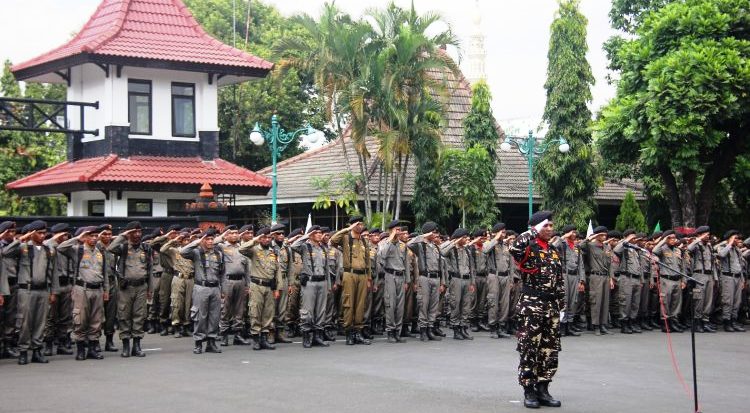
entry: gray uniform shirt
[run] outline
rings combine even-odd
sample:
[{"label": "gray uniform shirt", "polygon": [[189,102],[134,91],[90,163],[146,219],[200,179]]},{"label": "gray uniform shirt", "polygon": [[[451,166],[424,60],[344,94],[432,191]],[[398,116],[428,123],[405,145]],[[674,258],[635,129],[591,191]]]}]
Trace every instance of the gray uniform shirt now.
[{"label": "gray uniform shirt", "polygon": [[72,275],[87,283],[102,283],[105,291],[109,291],[109,278],[107,275],[107,269],[108,263],[104,254],[97,246],[91,247],[85,244],[81,244],[79,240],[74,237],[58,245],[57,248],[59,255],[65,255],[73,264],[74,271]]},{"label": "gray uniform shirt", "polygon": [[439,273],[440,277],[441,283],[445,283],[444,274],[442,270],[442,258],[438,246],[431,242],[425,239],[424,235],[420,235],[408,241],[406,246],[416,255],[421,274],[432,273]]},{"label": "gray uniform shirt", "polygon": [[512,255],[511,257],[508,246],[501,241],[493,239],[483,246],[482,252],[487,256],[487,263],[488,271],[495,274],[504,273],[508,272],[508,276],[512,272],[514,268]]},{"label": "gray uniform shirt", "polygon": [[612,265],[611,250],[609,246],[601,243],[585,240],[579,245],[584,255],[584,262],[586,266],[586,272],[590,274],[595,273],[612,277],[614,274],[614,266]]},{"label": "gray uniform shirt", "polygon": [[203,282],[217,282],[222,288],[225,278],[225,268],[223,260],[223,255],[220,249],[216,247],[214,249],[207,251],[200,246],[200,239],[196,239],[179,250],[181,256],[193,262],[193,265],[196,283]]},{"label": "gray uniform shirt", "polygon": [[19,284],[45,285],[53,292],[57,292],[59,289],[58,281],[54,271],[56,251],[45,246],[37,246],[32,243],[22,243],[18,240],[15,240],[3,249],[3,255],[6,257],[18,258],[18,271],[17,276]]},{"label": "gray uniform shirt", "polygon": [[474,270],[475,274],[487,274],[488,270],[487,265],[486,255],[483,253],[483,249],[476,245],[473,245],[467,248],[467,252],[469,252],[471,260],[471,264]]},{"label": "gray uniform shirt", "polygon": [[225,270],[225,274],[228,276],[242,276],[246,284],[250,284],[250,260],[244,255],[240,253],[239,248],[240,247],[239,243],[222,242],[218,246],[223,255]]},{"label": "gray uniform shirt", "polygon": [[[680,275],[678,271],[682,271],[684,268],[684,261],[682,255],[682,251],[677,247],[669,247],[663,240],[653,248],[653,252],[659,259],[661,263],[667,265],[665,266],[661,266],[659,271],[661,275],[671,276]],[[667,266],[671,267],[672,268],[665,267]]]},{"label": "gray uniform shirt", "polygon": [[730,272],[733,274],[739,274],[744,272],[743,260],[740,249],[725,242],[722,243],[718,244],[716,248],[718,257],[720,258],[721,272]]},{"label": "gray uniform shirt", "polygon": [[127,255],[124,260],[124,268],[118,268],[119,277],[128,280],[139,280],[145,277],[149,279],[149,286],[151,275],[151,267],[149,263],[148,251],[144,248],[143,243],[136,245],[129,245],[126,237],[122,235],[118,235],[109,245],[108,250],[120,258],[127,252]]},{"label": "gray uniform shirt", "polygon": [[406,244],[397,240],[393,242],[386,239],[378,245],[378,258],[381,260],[382,270],[387,273],[392,273],[395,271],[399,271],[404,273],[405,281],[407,283],[411,282],[410,268],[408,260],[408,256]]},{"label": "gray uniform shirt", "polygon": [[311,242],[307,242],[308,237],[306,235],[299,238],[293,243],[291,245],[292,250],[301,256],[302,260],[302,264],[301,275],[316,276],[327,276],[329,271],[328,266],[328,248],[321,245],[315,245]]},{"label": "gray uniform shirt", "polygon": [[626,241],[622,240],[613,248],[614,252],[620,259],[619,271],[622,272],[636,275],[641,277],[643,274],[641,263],[638,255],[635,250],[630,249],[625,247]]},{"label": "gray uniform shirt", "polygon": [[585,276],[585,266],[583,262],[583,255],[578,245],[574,245],[572,249],[567,241],[561,238],[559,238],[551,244],[557,249],[561,256],[563,263],[564,275],[578,275],[583,280]]},{"label": "gray uniform shirt", "polygon": [[447,270],[450,276],[459,275],[461,276],[470,275],[473,283],[474,274],[473,267],[470,262],[469,252],[466,247],[460,247],[456,244],[452,242],[446,242],[440,246],[441,255],[444,257]]},{"label": "gray uniform shirt", "polygon": [[[60,277],[67,277],[72,277],[74,273],[74,260],[63,254],[55,254],[55,274],[59,282]],[[50,238],[43,243],[50,249],[57,249],[58,245],[58,242]],[[71,280],[68,278],[68,285],[70,285]]]}]

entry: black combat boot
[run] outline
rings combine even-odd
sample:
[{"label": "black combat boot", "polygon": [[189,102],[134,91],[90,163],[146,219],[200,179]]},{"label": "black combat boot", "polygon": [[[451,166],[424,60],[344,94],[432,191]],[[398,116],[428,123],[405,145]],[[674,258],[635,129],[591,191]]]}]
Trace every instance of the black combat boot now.
[{"label": "black combat boot", "polygon": [[215,338],[208,338],[206,349],[206,353],[222,353],[222,350],[216,345],[216,341]]},{"label": "black combat boot", "polygon": [[539,404],[542,406],[551,407],[560,407],[562,403],[558,400],[555,400],[550,394],[548,390],[549,382],[539,382],[536,387]]},{"label": "black combat boot", "polygon": [[392,331],[388,331],[386,332],[387,336],[387,342],[390,343],[397,343],[395,336],[395,333]]},{"label": "black combat boot", "polygon": [[149,334],[154,334],[157,332],[153,320],[147,320],[146,323],[146,333]]},{"label": "black combat boot", "polygon": [[653,331],[653,326],[648,322],[647,317],[640,317],[639,320],[640,326],[642,330],[647,331]]},{"label": "black combat boot", "polygon": [[621,333],[624,334],[633,334],[633,330],[630,326],[629,319],[625,318],[621,320]]},{"label": "black combat boot", "polygon": [[400,336],[400,337],[407,338],[414,338],[414,335],[411,334],[407,325],[403,325],[401,329]]},{"label": "black combat boot", "polygon": [[86,358],[86,349],[85,342],[81,341],[80,342],[76,342],[76,346],[77,352],[75,359],[79,361],[85,360]]},{"label": "black combat boot", "polygon": [[458,340],[463,340],[465,339],[463,333],[462,335],[462,331],[461,327],[457,326],[453,328],[454,332],[453,339]]},{"label": "black combat boot", "polygon": [[364,338],[359,330],[355,330],[354,333],[354,338],[355,344],[371,345],[371,340]]},{"label": "black combat boot", "polygon": [[712,326],[710,322],[701,320],[701,322],[704,332],[709,333],[715,333],[717,330]]},{"label": "black combat boot", "polygon": [[438,321],[436,321],[434,326],[432,330],[434,335],[441,337],[446,337],[446,335],[440,328],[440,322]]},{"label": "black combat boot", "polygon": [[346,345],[355,345],[354,339],[354,335],[352,330],[348,330],[346,336]]},{"label": "black combat boot", "polygon": [[507,332],[507,328],[506,323],[500,323],[498,326],[496,333],[496,337],[499,339],[505,338],[509,338],[510,336]]},{"label": "black combat boot", "polygon": [[698,319],[694,319],[693,322],[693,324],[691,328],[692,332],[700,333],[704,333],[704,329],[702,323],[702,321]]},{"label": "black combat boot", "polygon": [[71,340],[69,335],[66,335],[61,341],[58,345],[56,352],[57,355],[72,355],[73,353],[72,345]]},{"label": "black combat boot", "polygon": [[486,331],[484,332],[490,331],[490,329],[486,322],[480,321],[478,324],[480,331]]},{"label": "black combat boot", "polygon": [[312,346],[312,332],[310,331],[305,331],[301,334],[303,334],[303,348],[311,348]]},{"label": "black combat boot", "polygon": [[275,346],[272,344],[268,342],[268,333],[261,333],[260,344],[262,349],[271,350],[275,350]]},{"label": "black combat boot", "polygon": [[167,322],[164,322],[162,325],[161,329],[160,336],[168,336],[170,333],[171,323]]},{"label": "black combat boot", "polygon": [[43,354],[46,356],[52,356],[54,353],[54,347],[53,340],[48,338],[45,342],[44,350]]},{"label": "black combat boot", "polygon": [[105,347],[105,351],[110,352],[117,352],[118,350],[119,349],[114,346],[113,338],[113,334],[107,334],[106,336]]},{"label": "black combat boot", "polygon": [[317,346],[328,347],[329,345],[324,339],[324,331],[313,331],[312,334],[312,344],[313,346]]},{"label": "black combat boot", "polygon": [[670,332],[681,333],[684,331],[678,324],[675,319],[669,319],[668,323],[669,323]]},{"label": "black combat boot", "polygon": [[226,333],[221,336],[222,337],[221,339],[220,346],[227,347],[225,346],[229,346],[229,340],[228,333]]},{"label": "black combat boot", "polygon": [[405,343],[407,339],[403,338],[402,337],[401,332],[403,331],[401,330],[395,330],[397,331],[393,331],[394,339],[395,339],[397,343]]},{"label": "black combat boot", "polygon": [[32,351],[32,355],[31,362],[34,363],[41,363],[45,364],[49,362],[48,361],[42,353],[41,349],[35,349]]},{"label": "black combat boot", "polygon": [[95,343],[99,342],[95,340],[90,340],[88,344],[88,352],[86,356],[87,359],[92,359],[99,360],[103,359],[103,355],[99,352]]},{"label": "black combat boot", "polygon": [[23,350],[19,352],[18,360],[18,364],[20,365],[24,365],[28,364],[28,352]]},{"label": "black combat boot", "polygon": [[180,338],[182,337],[182,333],[183,327],[180,325],[178,325],[174,327],[174,338]]},{"label": "black combat boot", "polygon": [[336,338],[334,330],[330,329],[324,329],[320,331],[319,330],[318,334],[322,340],[329,341],[333,342],[336,341]]},{"label": "black combat boot", "polygon": [[287,344],[292,343],[292,341],[285,338],[284,329],[283,327],[280,327],[274,330],[274,339],[275,343]]},{"label": "black combat boot", "polygon": [[472,340],[475,338],[469,334],[469,328],[465,326],[461,328],[461,332],[464,337],[464,339],[468,340]]},{"label": "black combat boot", "polygon": [[723,322],[723,327],[725,332],[733,332],[735,331],[733,327],[732,328],[731,320],[727,319],[724,319]]},{"label": "black combat boot", "polygon": [[439,336],[437,336],[433,333],[432,328],[428,327],[426,327],[425,330],[428,340],[433,341],[440,341],[443,339]]},{"label": "black combat boot", "polygon": [[286,328],[287,332],[287,337],[292,338],[297,337],[298,335],[294,323],[288,323]]},{"label": "black combat boot", "polygon": [[649,325],[654,329],[659,329],[663,328],[663,320],[660,316],[656,316],[650,317],[649,321]]},{"label": "black combat boot", "polygon": [[140,357],[145,357],[145,353],[142,351],[140,343],[141,339],[142,338],[137,338],[137,337],[133,339],[133,346],[131,351],[131,355],[133,356]]},{"label": "black combat boot", "polygon": [[480,330],[480,328],[477,322],[475,321],[473,321],[470,323],[471,327],[470,327],[472,332],[479,332]]},{"label": "black combat boot", "polygon": [[540,408],[540,404],[536,390],[533,386],[524,386],[524,406],[527,408]]},{"label": "black combat boot", "polygon": [[731,322],[733,329],[737,332],[744,332],[746,331],[744,327],[739,323],[737,318],[735,318],[731,320]]},{"label": "black combat boot", "polygon": [[123,339],[122,341],[123,347],[122,354],[121,352],[121,357],[128,358],[126,357],[130,357],[130,340],[128,339]]},{"label": "black combat boot", "polygon": [[199,354],[203,353],[203,351],[202,340],[195,340],[193,352],[195,354]]},{"label": "black combat boot", "polygon": [[241,334],[235,334],[233,340],[233,345],[246,345],[250,344],[250,341],[243,337],[242,336]]},{"label": "black combat boot", "polygon": [[631,319],[629,321],[629,326],[635,334],[641,334],[642,332],[641,328],[640,327],[640,323],[637,318],[635,320]]},{"label": "black combat boot", "polygon": [[602,335],[610,334],[607,328],[603,324],[599,326],[599,330]]},{"label": "black combat boot", "polygon": [[427,328],[425,327],[421,327],[420,330],[420,341],[425,342],[429,340],[428,336],[427,335]]},{"label": "black combat boot", "polygon": [[255,350],[261,350],[262,348],[260,342],[260,335],[253,335],[251,336],[253,343],[252,349]]},{"label": "black combat boot", "polygon": [[571,323],[562,323],[563,327],[564,335],[566,336],[570,336],[577,337],[581,334],[575,331],[571,328]]},{"label": "black combat boot", "polygon": [[364,327],[361,331],[361,337],[367,340],[372,340],[373,338],[373,336],[370,331],[372,330],[368,327]]}]

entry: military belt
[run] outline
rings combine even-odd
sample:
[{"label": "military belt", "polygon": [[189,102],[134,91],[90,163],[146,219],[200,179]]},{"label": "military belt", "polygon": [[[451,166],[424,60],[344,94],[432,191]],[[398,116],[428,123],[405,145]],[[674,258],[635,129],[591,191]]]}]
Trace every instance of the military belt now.
[{"label": "military belt", "polygon": [[71,281],[71,277],[67,276],[59,276],[58,279],[60,287],[64,287],[70,285],[72,280]]},{"label": "military belt", "polygon": [[733,278],[738,278],[742,275],[739,273],[726,272],[722,271],[722,275],[726,276],[735,277]]},{"label": "military belt", "polygon": [[521,291],[523,295],[533,296],[548,301],[552,301],[556,299],[555,294],[538,290],[528,286],[524,286]]},{"label": "military belt", "polygon": [[315,282],[319,282],[326,281],[326,276],[311,276],[310,279],[310,281]]},{"label": "military belt", "polygon": [[439,278],[440,276],[439,272],[427,272],[424,274],[421,275],[428,278]]},{"label": "military belt", "polygon": [[681,276],[679,275],[660,275],[660,278],[669,279],[667,280],[675,281],[679,281],[681,278]]},{"label": "military belt", "polygon": [[610,275],[608,273],[596,272],[591,272],[590,274],[595,275],[602,276],[606,276]]},{"label": "military belt", "polygon": [[49,289],[48,288],[47,283],[43,284],[23,283],[19,283],[18,285],[20,289],[24,289],[32,291],[45,290]]},{"label": "military belt", "polygon": [[88,289],[92,289],[96,290],[101,289],[101,288],[103,284],[102,282],[93,283],[83,282],[85,281],[78,279],[80,280],[76,280],[75,284],[84,288]]},{"label": "military belt", "polygon": [[160,278],[162,276],[162,272],[153,272],[152,275],[155,278]]},{"label": "military belt", "polygon": [[499,276],[504,277],[508,275],[510,273],[507,271],[503,271],[505,272],[497,272],[496,275]]},{"label": "military belt", "polygon": [[270,280],[261,279],[256,277],[251,277],[252,284],[253,283],[262,286],[267,287],[271,287],[272,283],[272,281]]},{"label": "military belt", "polygon": [[477,272],[475,275],[478,277],[485,277],[487,276],[487,272]]},{"label": "military belt", "polygon": [[147,280],[147,278],[145,277],[140,279],[134,280],[127,279],[124,281],[127,281],[127,285],[133,287],[137,287],[146,284]]},{"label": "military belt", "polygon": [[713,271],[708,270],[704,271],[697,271],[697,270],[693,272],[697,274],[712,275],[713,275]]},{"label": "military belt", "polygon": [[9,287],[12,287],[18,284],[17,279],[17,277],[8,277],[7,280]]},{"label": "military belt", "polygon": [[567,270],[567,275],[578,275],[579,272],[576,270]]},{"label": "military belt", "polygon": [[468,274],[464,274],[462,275],[456,272],[448,272],[452,279],[453,278],[466,279],[470,279],[472,275]]},{"label": "military belt", "polygon": [[230,280],[237,281],[242,280],[246,277],[245,276],[244,274],[227,274],[227,278]]},{"label": "military belt", "polygon": [[405,271],[397,270],[390,269],[386,268],[385,271],[390,274],[396,276],[403,276],[405,275]]},{"label": "military belt", "polygon": [[366,275],[367,273],[368,272],[364,269],[357,269],[345,268],[344,271],[347,272],[356,274],[361,275]]},{"label": "military belt", "polygon": [[211,288],[215,287],[219,287],[219,282],[217,281],[195,281],[195,284],[198,285],[205,287],[211,287]]},{"label": "military belt", "polygon": [[641,277],[640,275],[623,272],[621,272],[620,275],[623,276],[630,278],[636,279],[640,279]]}]

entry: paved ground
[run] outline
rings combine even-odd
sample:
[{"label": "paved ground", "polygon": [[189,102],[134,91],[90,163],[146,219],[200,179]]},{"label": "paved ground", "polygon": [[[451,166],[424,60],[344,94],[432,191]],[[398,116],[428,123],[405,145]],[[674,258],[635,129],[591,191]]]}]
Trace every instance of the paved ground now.
[{"label": "paved ground", "polygon": [[[327,349],[303,349],[301,344],[282,345],[275,351],[254,352],[247,346],[228,347],[223,354],[192,355],[190,338],[179,339],[148,336],[144,341],[149,355],[144,359],[124,359],[110,352],[103,361],[76,362],[71,356],[54,356],[48,365],[17,366],[13,360],[0,360],[0,412],[196,412],[200,411],[301,412],[500,412],[525,411],[521,403],[521,390],[516,381],[517,356],[514,339],[492,340],[483,333],[472,342],[447,341],[424,343],[413,340],[405,344],[387,344],[381,339],[371,346],[346,347],[340,340]],[[590,334],[564,340],[560,361],[561,368],[551,388],[551,393],[563,401],[563,412],[692,412],[692,400],[686,395],[673,370],[664,333],[648,333],[629,336],[617,334],[597,338]],[[704,412],[749,412],[748,384],[750,333],[698,334],[699,391]],[[690,335],[673,334],[673,344],[678,362],[690,386]]]}]

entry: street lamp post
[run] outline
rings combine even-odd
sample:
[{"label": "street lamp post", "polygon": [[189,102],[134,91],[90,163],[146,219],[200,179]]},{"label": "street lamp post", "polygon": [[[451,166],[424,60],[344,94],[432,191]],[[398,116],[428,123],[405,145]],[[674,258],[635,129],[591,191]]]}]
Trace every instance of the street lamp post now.
[{"label": "street lamp post", "polygon": [[527,137],[515,136],[507,136],[501,145],[501,150],[505,152],[509,152],[513,146],[526,158],[528,167],[528,214],[530,219],[533,213],[533,171],[535,159],[542,155],[554,142],[558,144],[558,150],[562,153],[566,153],[570,150],[570,146],[566,139],[561,137],[556,141],[551,140],[541,144],[536,143],[537,139],[530,130]]},{"label": "street lamp post", "polygon": [[278,155],[284,151],[290,143],[300,136],[304,136],[309,143],[316,143],[322,132],[315,129],[306,122],[303,127],[292,132],[286,132],[279,124],[276,113],[271,118],[271,130],[263,130],[257,122],[250,134],[250,141],[258,147],[267,141],[272,155],[272,223],[276,224],[277,198],[277,161]]}]

